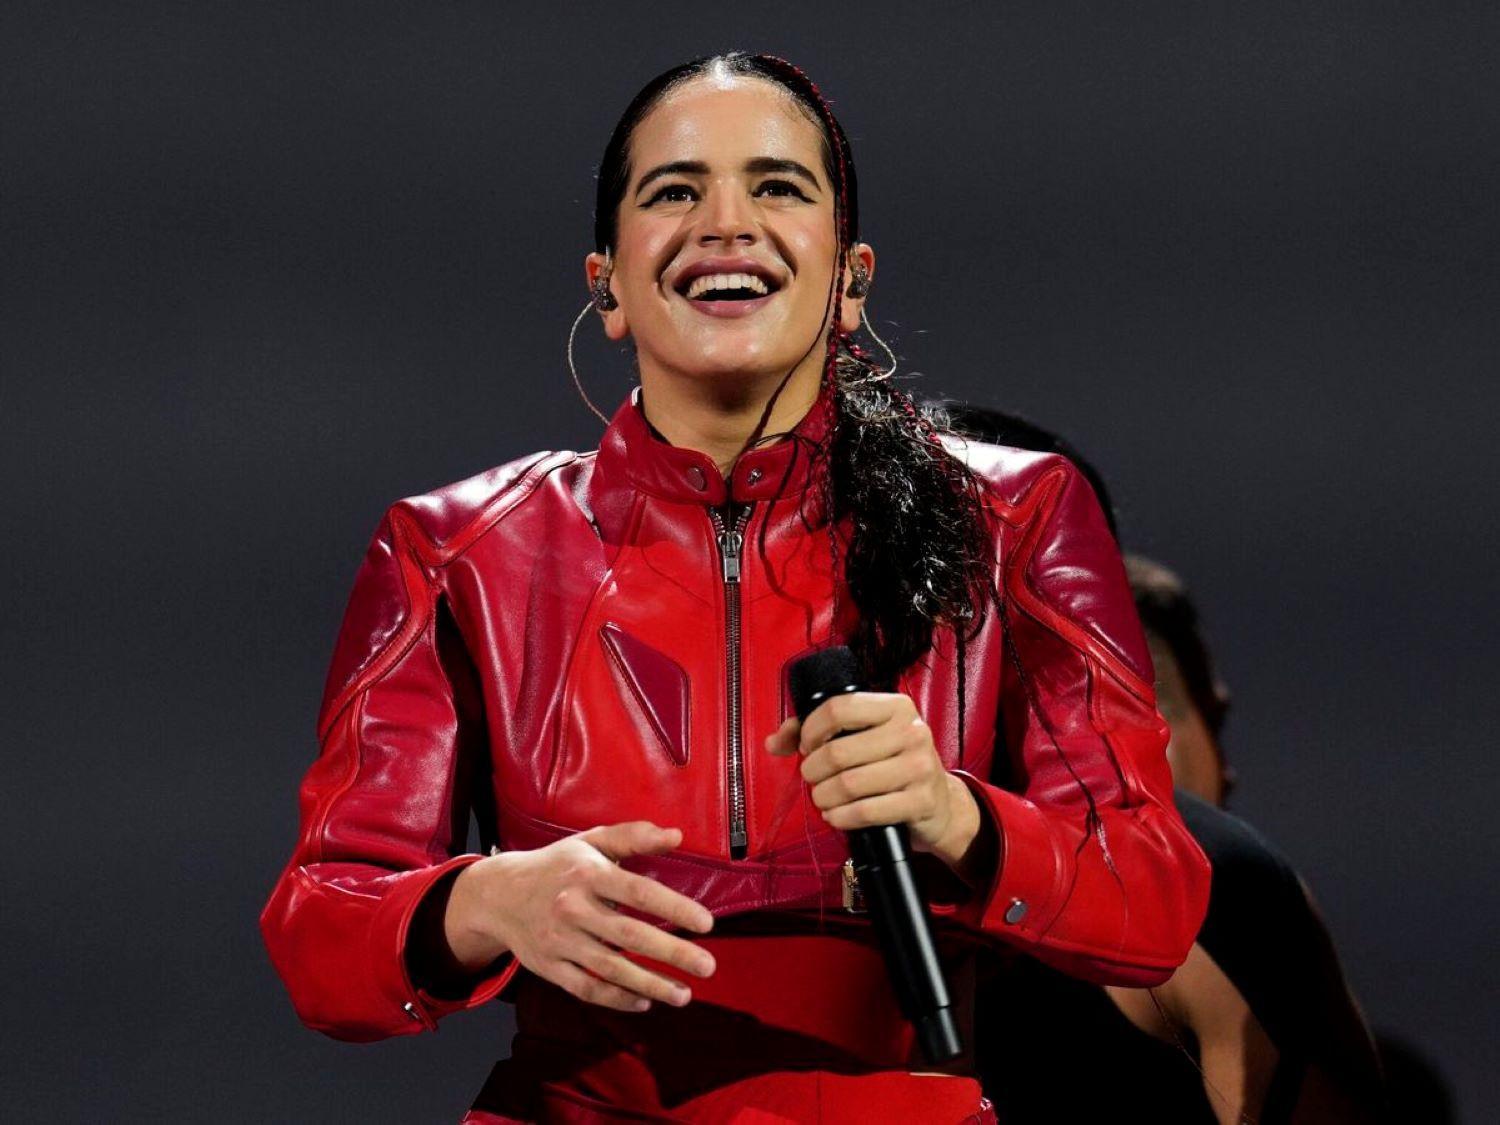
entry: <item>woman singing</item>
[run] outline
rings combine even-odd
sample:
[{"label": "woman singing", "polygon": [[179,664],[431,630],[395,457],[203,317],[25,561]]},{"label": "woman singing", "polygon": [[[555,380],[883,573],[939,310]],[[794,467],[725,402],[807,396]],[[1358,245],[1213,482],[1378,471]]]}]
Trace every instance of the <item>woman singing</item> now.
[{"label": "woman singing", "polygon": [[[1206,906],[1208,868],[1174,812],[1150,665],[1120,561],[1091,490],[1064,459],[943,438],[852,341],[874,274],[874,252],[859,240],[855,170],[845,135],[815,86],[790,63],[739,54],[692,62],[653,79],[626,110],[599,164],[594,252],[586,260],[592,303],[609,338],[634,342],[641,388],[617,410],[596,453],[539,453],[389,509],[358,575],[334,656],[320,718],[321,753],[303,784],[301,839],[261,918],[268,947],[305,1023],[343,1039],[369,1039],[430,1029],[446,1014],[504,996],[516,1005],[517,1035],[467,1120],[518,1121],[990,1121],[993,1113],[964,1059],[946,1074],[923,1073],[845,864],[849,829],[899,822],[909,828],[952,989],[967,1004],[977,961],[1014,949],[1101,984],[1158,984],[1186,955]],[[786,672],[805,653],[849,643],[877,690],[838,697],[796,722]],[[472,808],[486,854],[462,854]]]}]

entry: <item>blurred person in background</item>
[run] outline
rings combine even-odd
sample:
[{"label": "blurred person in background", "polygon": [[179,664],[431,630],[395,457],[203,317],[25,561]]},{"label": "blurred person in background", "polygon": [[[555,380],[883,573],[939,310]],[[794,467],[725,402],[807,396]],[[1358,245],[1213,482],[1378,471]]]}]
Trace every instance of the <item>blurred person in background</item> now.
[{"label": "blurred person in background", "polygon": [[[1126,554],[1127,573],[1155,668],[1158,709],[1172,728],[1167,750],[1179,812],[1214,867],[1209,912],[1187,960],[1166,984],[1153,988],[1090,987],[1024,957],[1013,958],[981,992],[977,1048],[986,1083],[1018,1093],[1009,1104],[1018,1121],[1084,1121],[1119,1116],[1122,1098],[1134,1099],[1153,1120],[1178,1122],[1368,1122],[1391,1120],[1374,1043],[1347,983],[1327,929],[1305,884],[1285,858],[1248,824],[1223,810],[1235,779],[1221,737],[1231,700],[1201,629],[1197,609],[1179,577],[1158,562]],[[1022,418],[965,404],[944,403],[937,406],[957,430],[991,443],[1055,452],[1068,457],[1090,482],[1118,540],[1119,535],[1107,485],[1097,470],[1061,437]],[[1103,1072],[1084,1085],[1071,1079],[1059,1044],[1096,1041]],[[1432,1095],[1422,1101],[1422,1121],[1447,1121],[1442,1100]]]}]

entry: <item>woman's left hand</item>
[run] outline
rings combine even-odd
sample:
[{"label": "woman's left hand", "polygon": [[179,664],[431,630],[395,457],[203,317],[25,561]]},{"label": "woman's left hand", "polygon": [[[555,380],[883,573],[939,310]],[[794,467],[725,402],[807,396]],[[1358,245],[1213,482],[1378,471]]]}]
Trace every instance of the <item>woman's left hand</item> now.
[{"label": "woman's left hand", "polygon": [[857,692],[830,698],[811,713],[803,725],[791,717],[765,741],[768,752],[779,755],[802,753],[801,775],[811,787],[811,798],[831,826],[844,831],[879,825],[906,823],[916,849],[933,853],[962,875],[962,862],[980,829],[980,811],[966,784],[946,770],[938,756],[930,730],[906,694]]}]

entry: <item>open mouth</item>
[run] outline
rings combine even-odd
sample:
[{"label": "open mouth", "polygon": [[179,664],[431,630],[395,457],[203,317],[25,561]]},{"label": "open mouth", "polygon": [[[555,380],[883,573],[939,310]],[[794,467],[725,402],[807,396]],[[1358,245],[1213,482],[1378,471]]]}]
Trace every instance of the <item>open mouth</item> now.
[{"label": "open mouth", "polygon": [[742,272],[700,274],[692,278],[677,290],[687,300],[703,303],[749,301],[769,296],[778,291],[779,287],[773,280]]}]

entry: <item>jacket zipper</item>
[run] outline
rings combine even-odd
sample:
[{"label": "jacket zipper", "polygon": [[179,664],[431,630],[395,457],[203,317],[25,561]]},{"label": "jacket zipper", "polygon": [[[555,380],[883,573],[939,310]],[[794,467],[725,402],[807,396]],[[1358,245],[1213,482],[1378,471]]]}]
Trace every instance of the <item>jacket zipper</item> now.
[{"label": "jacket zipper", "polygon": [[719,549],[725,600],[726,679],[729,810],[730,824],[729,841],[731,859],[742,859],[747,854],[748,846],[743,750],[741,662],[741,560],[744,538],[743,532],[750,516],[750,505],[738,508],[731,501],[722,509],[710,510]]}]

